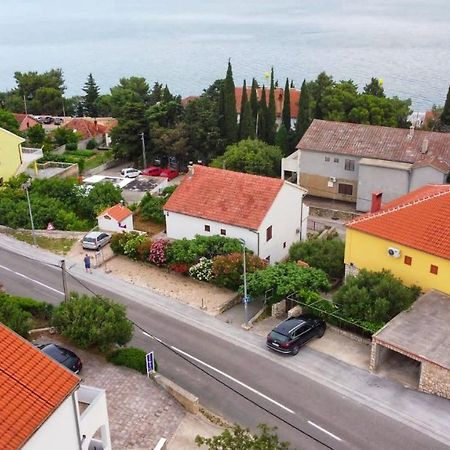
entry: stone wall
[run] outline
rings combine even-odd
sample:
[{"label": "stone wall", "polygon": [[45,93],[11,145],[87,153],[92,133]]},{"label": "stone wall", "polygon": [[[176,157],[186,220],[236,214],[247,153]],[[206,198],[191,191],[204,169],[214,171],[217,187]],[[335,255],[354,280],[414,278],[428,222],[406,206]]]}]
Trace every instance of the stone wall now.
[{"label": "stone wall", "polygon": [[419,385],[419,390],[429,393],[444,397],[445,398],[450,399],[450,370],[424,360],[421,365],[421,373]]},{"label": "stone wall", "polygon": [[285,299],[272,305],[271,316],[276,318],[283,319],[286,315],[286,301]]}]

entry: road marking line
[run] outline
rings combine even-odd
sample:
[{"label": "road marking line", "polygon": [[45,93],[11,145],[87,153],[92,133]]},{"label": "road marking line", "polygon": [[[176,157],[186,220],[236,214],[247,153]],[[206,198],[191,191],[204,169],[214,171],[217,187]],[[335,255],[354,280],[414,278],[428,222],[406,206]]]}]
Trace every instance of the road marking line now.
[{"label": "road marking line", "polygon": [[330,432],[323,428],[311,421],[308,421],[309,424],[313,426],[330,436],[339,441],[341,441],[343,440],[339,437]]},{"label": "road marking line", "polygon": [[4,266],[0,265],[0,269],[3,269],[7,271],[11,272],[20,277],[24,278],[37,284],[48,289],[57,293],[63,296],[64,296],[64,292],[62,292],[51,287],[45,284],[31,278],[18,272],[12,270]]},{"label": "road marking line", "polygon": [[229,379],[247,389],[256,394],[269,401],[288,412],[295,415],[295,412],[283,405],[262,393],[247,385],[233,377],[206,363],[199,359],[177,348],[178,347],[171,346],[172,349],[182,354],[199,363],[212,370]]}]

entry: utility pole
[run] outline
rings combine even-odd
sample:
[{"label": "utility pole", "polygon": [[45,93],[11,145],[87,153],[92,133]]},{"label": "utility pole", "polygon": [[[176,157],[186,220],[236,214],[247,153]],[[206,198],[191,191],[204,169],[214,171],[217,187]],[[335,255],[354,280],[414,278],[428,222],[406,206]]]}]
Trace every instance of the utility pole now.
[{"label": "utility pole", "polygon": [[248,325],[248,305],[247,284],[246,262],[246,253],[245,240],[241,238],[239,240],[243,247],[243,264],[244,292],[244,296],[243,300],[244,304],[244,324],[246,328]]},{"label": "utility pole", "polygon": [[142,132],[141,134],[140,132],[142,142],[142,146],[143,158],[144,170],[147,166],[146,159],[146,152],[145,145],[144,132]]},{"label": "utility pole", "polygon": [[31,206],[29,194],[28,190],[31,185],[30,179],[26,181],[26,182],[22,184],[22,189],[24,189],[26,193],[28,206],[30,219],[32,232],[32,236],[33,244],[35,247],[37,246],[35,232],[34,224]]},{"label": "utility pole", "polygon": [[61,259],[62,278],[64,295],[65,299],[63,300],[68,301],[70,298],[70,296],[67,285],[66,271],[65,260],[63,259],[62,261]]},{"label": "utility pole", "polygon": [[24,93],[23,98],[24,102],[25,114],[28,115],[27,108],[26,97]]}]

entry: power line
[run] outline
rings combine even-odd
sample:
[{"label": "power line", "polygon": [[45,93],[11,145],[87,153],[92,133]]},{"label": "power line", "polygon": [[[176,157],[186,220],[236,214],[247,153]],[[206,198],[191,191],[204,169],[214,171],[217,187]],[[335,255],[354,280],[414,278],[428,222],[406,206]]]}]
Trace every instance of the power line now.
[{"label": "power line", "polygon": [[[127,320],[143,333],[161,344],[162,346],[182,359],[223,386],[230,390],[239,396],[265,412],[297,431],[306,436],[328,449],[333,450],[333,447],[332,447],[293,424],[292,424],[267,408],[259,404],[220,379],[203,368],[174,349],[168,344],[145,329],[130,319]],[[69,272],[66,272],[71,278],[77,282],[84,288],[98,298],[102,297],[79,279]]]}]

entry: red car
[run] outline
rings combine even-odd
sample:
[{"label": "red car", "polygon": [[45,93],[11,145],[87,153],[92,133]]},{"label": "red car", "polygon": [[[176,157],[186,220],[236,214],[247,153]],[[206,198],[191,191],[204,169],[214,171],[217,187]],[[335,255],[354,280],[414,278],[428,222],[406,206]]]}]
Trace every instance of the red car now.
[{"label": "red car", "polygon": [[179,175],[179,172],[177,170],[171,169],[165,169],[160,172],[160,176],[163,177],[167,177],[169,181],[175,178]]},{"label": "red car", "polygon": [[149,176],[160,176],[162,171],[162,170],[160,167],[152,166],[145,169],[141,172],[142,175]]}]

